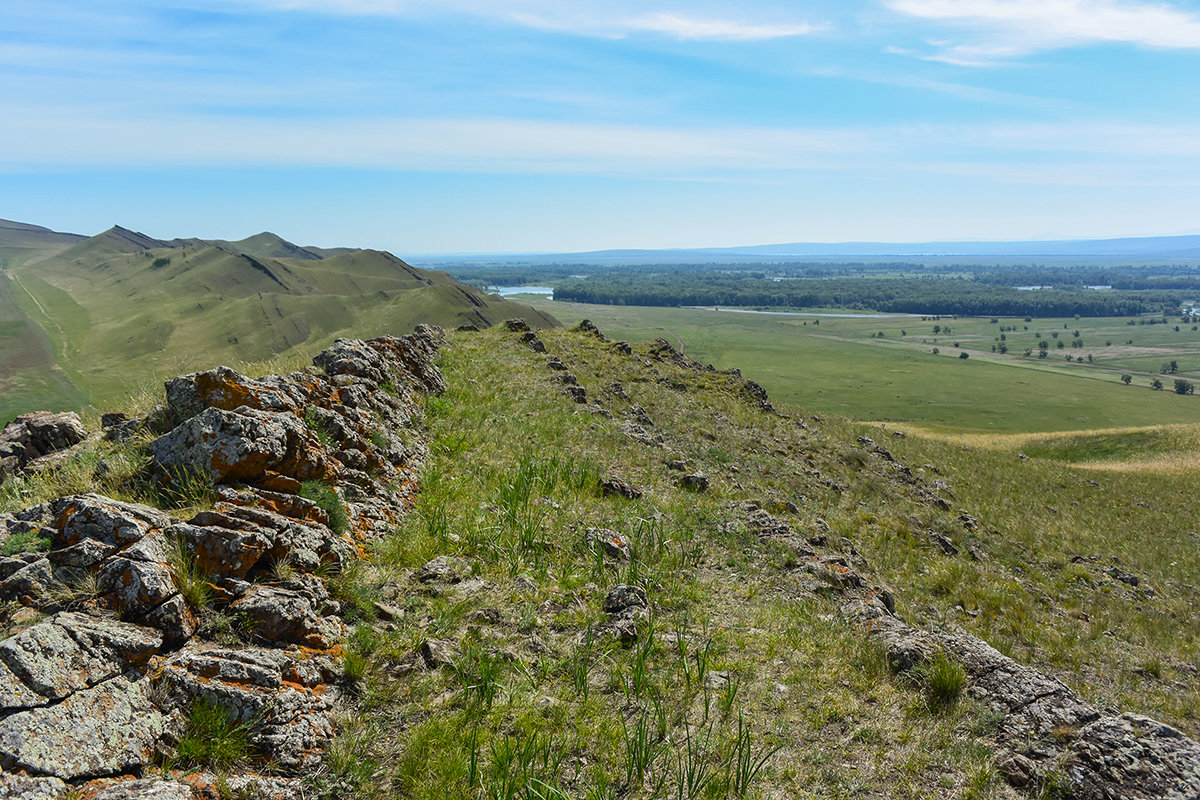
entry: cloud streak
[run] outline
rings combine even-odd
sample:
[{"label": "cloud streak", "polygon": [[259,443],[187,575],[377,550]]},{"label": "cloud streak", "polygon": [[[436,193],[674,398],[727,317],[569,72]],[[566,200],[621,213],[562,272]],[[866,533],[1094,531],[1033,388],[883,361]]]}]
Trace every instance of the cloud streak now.
[{"label": "cloud streak", "polygon": [[1200,49],[1200,17],[1167,3],[1151,3],[1132,0],[884,0],[885,7],[907,16],[940,23],[974,32],[973,40],[963,42],[931,41],[938,51],[926,58],[964,65],[978,66],[1049,49],[1106,43],[1122,43],[1162,49]]},{"label": "cloud streak", "polygon": [[1150,182],[1195,183],[1199,180],[1200,125],[1156,126],[1119,123],[1061,124],[861,126],[832,128],[802,127],[687,128],[557,122],[520,119],[264,119],[228,116],[106,114],[101,108],[91,110],[0,107],[6,118],[27,120],[24,125],[0,128],[0,170],[11,172],[84,168],[144,169],[206,165],[435,171],[486,174],[569,174],[643,177],[670,180],[759,180],[838,170],[865,179],[943,171],[951,163],[956,171],[1034,185],[1053,182],[1051,172],[1079,183],[1118,184],[1141,172]]},{"label": "cloud streak", "polygon": [[715,41],[750,42],[809,35],[827,29],[826,25],[806,22],[750,20],[739,14],[679,12],[664,10],[646,12],[644,3],[592,2],[553,3],[542,0],[497,0],[493,2],[477,2],[473,0],[451,0],[440,2],[425,0],[264,0],[274,8],[343,15],[410,16],[450,11],[517,24],[529,28],[605,38],[621,38],[638,34],[655,34],[683,41]]}]

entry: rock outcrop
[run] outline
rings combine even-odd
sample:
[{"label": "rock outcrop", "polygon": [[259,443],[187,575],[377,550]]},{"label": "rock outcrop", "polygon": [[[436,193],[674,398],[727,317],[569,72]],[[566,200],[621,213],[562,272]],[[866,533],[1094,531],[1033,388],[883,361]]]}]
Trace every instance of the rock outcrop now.
[{"label": "rock outcrop", "polygon": [[[148,479],[178,497],[200,488],[216,501],[183,522],[148,506],[91,494],[64,497],[0,517],[0,541],[19,535],[29,551],[0,559],[0,598],[28,609],[10,617],[0,653],[0,796],[55,797],[94,780],[105,798],[193,797],[191,785],[177,780],[135,780],[188,732],[189,714],[200,700],[223,711],[232,722],[247,727],[256,770],[275,777],[232,776],[252,790],[262,782],[273,795],[299,793],[298,775],[315,771],[332,736],[340,676],[341,604],[331,597],[322,576],[334,574],[356,558],[360,544],[382,535],[407,511],[424,447],[413,430],[417,394],[441,391],[445,385],[434,362],[441,331],[422,326],[410,337],[339,341],[316,357],[312,370],[253,379],[225,367],[168,380],[162,418],[170,427],[148,445]],[[84,438],[75,415],[33,414],[18,419],[4,431],[5,458],[15,467]],[[207,618],[233,620],[235,638],[210,641],[202,632]]]},{"label": "rock outcrop", "polygon": [[40,411],[20,415],[0,431],[0,480],[37,461],[82,442],[87,436],[86,430],[79,416],[73,412],[55,413]]}]

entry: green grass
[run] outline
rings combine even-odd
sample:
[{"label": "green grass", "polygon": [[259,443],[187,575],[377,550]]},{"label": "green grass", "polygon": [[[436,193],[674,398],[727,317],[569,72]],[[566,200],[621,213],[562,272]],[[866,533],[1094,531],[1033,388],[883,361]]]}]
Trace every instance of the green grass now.
[{"label": "green grass", "polygon": [[0,548],[0,556],[11,556],[22,553],[33,552],[47,552],[50,548],[51,542],[48,538],[44,537],[37,531],[28,531],[21,533],[13,534],[6,538]]},{"label": "green grass", "polygon": [[[686,355],[722,369],[736,368],[766,387],[772,398],[814,411],[865,420],[902,421],[940,430],[1015,432],[1081,430],[1194,422],[1200,410],[1195,397],[1181,397],[1170,391],[1173,375],[1163,379],[1168,388],[1159,392],[1147,388],[1162,362],[1176,359],[1182,377],[1200,377],[1200,334],[1183,325],[1177,334],[1173,325],[1128,325],[1125,318],[1023,320],[975,318],[928,320],[897,315],[878,318],[756,315],[672,308],[620,307],[555,302],[524,295],[521,299],[556,316],[567,326],[590,317],[610,338],[643,341],[660,336],[685,349]],[[1068,346],[1044,361],[1020,355],[1027,346],[1036,350],[1035,332],[1050,342],[1055,332]],[[1008,354],[992,353],[1002,327],[1017,326],[1018,332],[1004,332]],[[1090,355],[1094,363],[1065,362],[1063,354]],[[1076,329],[1087,346],[1079,350],[1069,346]],[[933,325],[951,326],[951,335],[933,335]],[[1119,378],[1126,371],[1135,377],[1128,387]],[[965,350],[971,359],[957,358]]]},{"label": "green grass", "polygon": [[339,534],[343,533],[348,529],[349,519],[345,505],[335,489],[319,481],[311,480],[302,483],[299,495],[312,501],[320,508],[325,511],[328,517],[330,529]]},{"label": "green grass", "polygon": [[[978,774],[987,752],[969,723],[980,711],[966,697],[935,714],[908,715],[913,703],[925,703],[925,689],[891,673],[881,652],[840,619],[836,601],[812,594],[785,554],[746,530],[735,504],[742,500],[780,501],[809,494],[804,511],[849,528],[857,504],[797,482],[798,460],[811,453],[830,477],[846,483],[863,467],[846,461],[842,435],[807,434],[792,422],[751,408],[727,376],[643,365],[592,339],[555,331],[541,334],[551,352],[562,356],[591,395],[618,379],[668,441],[666,450],[636,444],[613,422],[593,415],[564,396],[539,357],[502,331],[453,335],[440,360],[450,386],[445,396],[424,402],[431,445],[417,506],[392,537],[377,546],[359,578],[366,586],[400,594],[391,601],[420,623],[378,633],[343,742],[364,762],[381,765],[372,780],[357,779],[348,765],[339,785],[354,784],[356,797],[466,798],[489,797],[673,797],[840,796],[852,791],[906,798],[935,796],[942,781],[979,787],[973,797],[992,797],[995,773]],[[638,623],[639,641],[627,647],[600,632],[603,596],[618,582],[645,587],[654,613]],[[435,554],[466,558],[478,588],[416,587],[406,576]],[[450,666],[403,672],[424,638],[437,638],[459,649]],[[612,560],[586,544],[586,527],[617,530],[631,547],[630,561]],[[677,455],[714,478],[708,493],[684,492],[664,461]],[[602,497],[599,478],[615,473],[644,490],[638,501]],[[404,727],[388,726],[397,709],[406,709]],[[604,401],[619,417],[625,401]]]},{"label": "green grass", "polygon": [[189,709],[183,734],[175,748],[175,757],[180,766],[226,769],[246,760],[252,755],[249,738],[250,725],[237,721],[231,711],[206,698],[197,696]]}]

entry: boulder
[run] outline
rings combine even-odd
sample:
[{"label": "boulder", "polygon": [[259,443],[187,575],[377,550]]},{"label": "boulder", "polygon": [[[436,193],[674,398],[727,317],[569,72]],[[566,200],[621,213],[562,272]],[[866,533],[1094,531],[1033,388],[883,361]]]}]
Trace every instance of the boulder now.
[{"label": "boulder", "polygon": [[227,367],[222,366],[208,371],[173,378],[165,383],[167,407],[174,419],[182,421],[201,413],[207,408],[215,408],[232,411],[242,406],[269,411],[295,411],[297,407],[296,399],[266,383],[249,378]]},{"label": "boulder", "polygon": [[2,680],[10,709],[32,704],[21,686],[42,698],[40,704],[61,699],[146,663],[161,646],[163,638],[154,630],[104,617],[93,617],[73,612],[63,612],[0,642],[0,661],[5,668]]},{"label": "boulder", "polygon": [[134,673],[127,673],[71,695],[56,705],[17,712],[0,721],[0,767],[7,771],[24,770],[35,774],[50,775],[66,780],[120,774],[139,770],[150,763],[155,745],[165,731],[165,720],[151,702],[149,680]]},{"label": "boulder", "polygon": [[342,624],[334,617],[321,617],[320,607],[324,598],[295,588],[255,585],[230,605],[231,612],[242,616],[255,638],[273,644],[298,644],[317,649],[328,649],[342,634]]},{"label": "boulder", "polygon": [[63,450],[81,442],[86,438],[87,433],[79,416],[73,412],[54,413],[42,410],[19,415],[0,432],[0,459],[16,458],[17,466],[21,467],[38,458]]},{"label": "boulder", "polygon": [[162,668],[166,702],[183,713],[195,697],[203,697],[230,712],[237,721],[251,724],[251,743],[259,754],[284,772],[294,772],[317,767],[321,759],[321,750],[334,734],[333,703],[337,693],[328,684],[340,674],[335,659],[325,656],[296,657],[276,650],[251,647],[236,650],[219,648],[205,649],[190,644],[168,660]]},{"label": "boulder", "polygon": [[318,438],[302,421],[292,414],[267,412],[242,406],[235,411],[208,408],[152,442],[148,448],[153,461],[154,471],[160,480],[168,481],[181,474],[196,473],[210,478],[214,483],[240,481],[252,483],[272,472],[302,480],[314,479],[323,480],[330,476],[333,467]]}]

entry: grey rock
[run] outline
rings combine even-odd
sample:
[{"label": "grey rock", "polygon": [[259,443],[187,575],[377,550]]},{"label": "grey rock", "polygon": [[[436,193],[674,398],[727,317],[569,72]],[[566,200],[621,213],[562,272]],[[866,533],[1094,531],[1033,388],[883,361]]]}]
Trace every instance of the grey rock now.
[{"label": "grey rock", "polygon": [[18,712],[0,721],[0,766],[9,771],[20,770],[72,780],[89,777],[119,774],[139,770],[150,762],[154,746],[163,733],[165,721],[150,701],[149,680],[130,673],[73,694],[54,706]]},{"label": "grey rock", "polygon": [[328,472],[328,461],[316,437],[301,420],[292,414],[268,412],[242,406],[236,411],[208,408],[152,442],[148,448],[156,473],[161,480],[168,480],[182,472],[197,472],[207,475],[215,482],[240,480],[253,483],[270,471],[300,480],[320,479]]},{"label": "grey rock", "polygon": [[141,779],[118,783],[102,790],[93,796],[93,800],[192,800],[194,795],[190,786],[176,781],[157,779]]},{"label": "grey rock", "polygon": [[1119,797],[1123,800],[1192,800],[1200,796],[1200,745],[1172,727],[1142,716],[1127,714],[1119,716],[1107,716],[1081,729],[1070,746],[1066,772],[1071,780],[1071,796],[1087,800],[1108,800]]},{"label": "grey rock", "polygon": [[55,800],[66,793],[70,786],[60,779],[53,777],[33,777],[22,774],[0,773],[0,800]]},{"label": "grey rock", "polygon": [[19,466],[23,467],[30,461],[65,449],[81,442],[86,438],[86,430],[78,415],[73,412],[54,413],[43,410],[20,415],[6,425],[0,433],[0,443],[19,446],[12,449],[18,460]]},{"label": "grey rock", "polygon": [[536,334],[531,331],[523,334],[521,338],[522,343],[535,352],[546,352],[546,348],[544,344]]},{"label": "grey rock", "polygon": [[458,649],[452,642],[438,639],[426,639],[419,647],[418,652],[423,662],[428,669],[435,669],[452,664],[458,655]]},{"label": "grey rock", "polygon": [[636,499],[642,496],[641,490],[618,477],[612,476],[601,481],[600,486],[602,495],[606,497],[611,496],[619,496],[628,499]]},{"label": "grey rock", "polygon": [[469,566],[465,560],[451,556],[438,556],[428,562],[418,569],[414,576],[416,580],[422,583],[436,582],[453,584],[462,581],[469,571]]},{"label": "grey rock", "polygon": [[702,472],[695,473],[683,476],[680,480],[680,486],[685,489],[692,491],[701,492],[707,491],[710,483],[709,478]]},{"label": "grey rock", "polygon": [[585,540],[590,549],[600,548],[606,556],[619,560],[630,560],[630,550],[629,545],[625,538],[615,531],[603,528],[587,528],[585,532]]},{"label": "grey rock", "polygon": [[299,644],[317,649],[328,649],[342,634],[342,625],[337,619],[321,617],[316,605],[318,601],[307,593],[274,586],[254,586],[228,607],[233,613],[242,615],[247,626],[256,638],[272,644]]},{"label": "grey rock", "polygon": [[648,598],[645,590],[640,587],[623,584],[618,584],[606,596],[603,603],[603,609],[607,614],[614,615],[620,614],[631,609],[648,607]]},{"label": "grey rock", "polygon": [[523,319],[517,318],[507,320],[503,323],[507,331],[522,332],[531,331],[529,326]]},{"label": "grey rock", "polygon": [[142,538],[152,530],[163,529],[171,523],[170,518],[165,513],[145,505],[121,502],[96,494],[85,494],[58,499],[50,503],[57,531],[54,539],[54,549],[78,544],[89,539],[118,548],[127,547]]},{"label": "grey rock", "polygon": [[51,562],[45,558],[40,558],[14,572],[0,584],[0,598],[16,600],[24,604],[37,605],[55,583]]},{"label": "grey rock", "polygon": [[[162,645],[161,636],[149,629],[107,618],[98,618],[72,612],[63,612],[0,642],[0,662],[26,687],[47,700],[59,700],[77,691],[90,687],[145,663]],[[15,701],[24,697],[9,683],[9,693]]]}]

